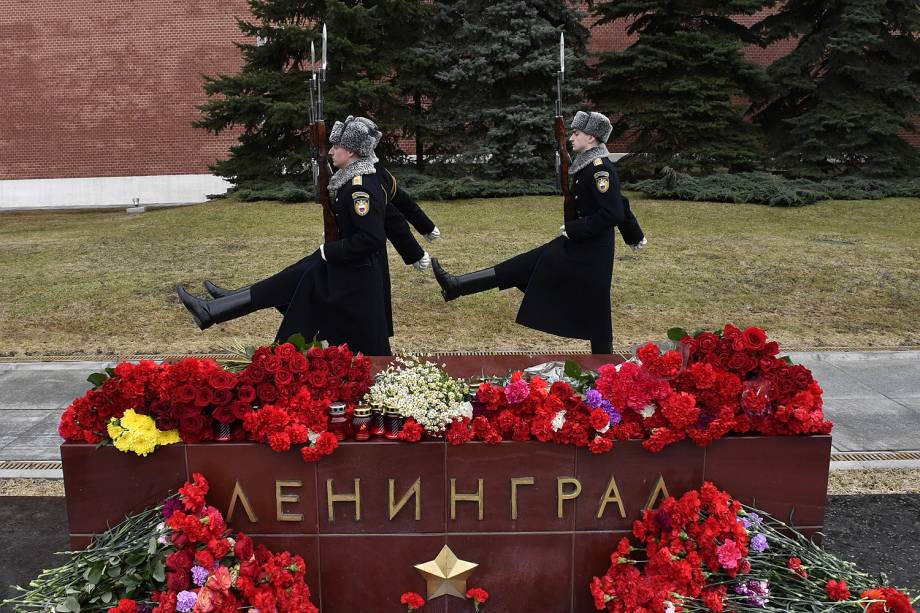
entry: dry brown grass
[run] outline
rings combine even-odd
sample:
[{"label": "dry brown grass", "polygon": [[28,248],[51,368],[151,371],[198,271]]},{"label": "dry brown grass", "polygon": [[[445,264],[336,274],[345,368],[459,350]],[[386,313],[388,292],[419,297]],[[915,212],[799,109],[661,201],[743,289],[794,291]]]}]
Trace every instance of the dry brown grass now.
[{"label": "dry brown grass", "polygon": [[[916,323],[920,316],[920,200],[832,201],[790,210],[748,205],[657,201],[634,198],[634,208],[651,242],[639,256],[618,244],[612,293],[615,340],[619,349],[662,335],[669,326],[714,327],[730,321],[740,325],[761,325],[787,349],[822,346],[851,347],[920,345]],[[0,353],[17,359],[54,354],[188,353],[218,351],[237,339],[249,344],[272,340],[280,317],[269,310],[200,333],[175,297],[174,283],[184,282],[196,292],[204,276],[231,287],[252,282],[302,257],[319,246],[320,214],[314,206],[218,201],[196,206],[157,210],[132,217],[120,212],[41,212],[0,215]],[[587,344],[531,331],[513,323],[521,294],[516,290],[485,293],[444,304],[432,276],[406,268],[391,250],[396,335],[393,348],[411,351],[557,348],[585,350]],[[555,237],[562,211],[558,198],[510,198],[422,203],[443,232],[444,240],[426,247],[453,273],[479,269]]]}]

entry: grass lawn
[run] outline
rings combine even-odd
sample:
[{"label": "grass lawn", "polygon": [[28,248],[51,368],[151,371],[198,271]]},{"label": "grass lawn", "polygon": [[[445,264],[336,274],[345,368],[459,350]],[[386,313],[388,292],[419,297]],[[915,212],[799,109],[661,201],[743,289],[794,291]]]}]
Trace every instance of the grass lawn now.
[{"label": "grass lawn", "polygon": [[[662,337],[669,326],[714,327],[730,321],[740,326],[761,325],[787,349],[920,345],[920,200],[830,201],[792,210],[749,205],[655,201],[635,197],[633,207],[649,239],[649,246],[637,256],[618,239],[612,291],[615,346],[621,350],[641,341]],[[280,321],[277,312],[266,311],[200,332],[175,296],[174,284],[181,281],[197,292],[205,276],[230,287],[250,283],[312,252],[320,244],[320,212],[316,206],[216,201],[201,205],[157,210],[135,217],[119,212],[41,212],[0,214],[0,356],[21,357],[60,354],[198,353],[220,351],[236,340],[251,344],[271,341]],[[405,266],[390,249],[395,325],[394,349],[412,351],[461,350],[586,349],[587,344],[535,332],[513,323],[522,294],[516,290],[487,293],[443,303],[433,277]],[[426,247],[456,274],[482,268],[553,238],[561,222],[561,201],[554,196],[422,203],[442,231],[443,240]]]}]

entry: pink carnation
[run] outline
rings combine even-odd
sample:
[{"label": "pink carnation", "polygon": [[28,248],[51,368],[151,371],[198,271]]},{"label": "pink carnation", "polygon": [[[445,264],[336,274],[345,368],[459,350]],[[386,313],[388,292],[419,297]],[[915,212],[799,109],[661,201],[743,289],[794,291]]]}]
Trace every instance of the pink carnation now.
[{"label": "pink carnation", "polygon": [[528,397],[530,390],[527,382],[521,379],[517,379],[510,382],[505,386],[504,390],[506,398],[509,404],[517,404],[524,401]]},{"label": "pink carnation", "polygon": [[736,542],[730,539],[726,539],[724,543],[717,548],[717,556],[720,564],[726,569],[736,569],[742,557],[742,552]]}]

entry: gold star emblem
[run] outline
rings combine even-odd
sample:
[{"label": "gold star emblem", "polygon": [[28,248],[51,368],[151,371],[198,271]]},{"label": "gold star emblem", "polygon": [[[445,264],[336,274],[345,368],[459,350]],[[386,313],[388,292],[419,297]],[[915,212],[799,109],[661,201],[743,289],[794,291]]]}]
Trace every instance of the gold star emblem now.
[{"label": "gold star emblem", "polygon": [[449,547],[445,545],[435,559],[415,566],[427,581],[427,600],[446,595],[450,595],[465,599],[466,583],[469,576],[478,566],[478,564],[458,559]]}]

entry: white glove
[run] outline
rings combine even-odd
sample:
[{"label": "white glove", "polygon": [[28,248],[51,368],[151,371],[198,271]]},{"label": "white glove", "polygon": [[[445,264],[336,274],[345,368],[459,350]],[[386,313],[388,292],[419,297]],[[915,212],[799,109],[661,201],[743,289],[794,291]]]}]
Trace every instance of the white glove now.
[{"label": "white glove", "polygon": [[567,238],[568,238],[566,231],[564,223],[562,226],[560,226],[559,236],[563,236]]},{"label": "white glove", "polygon": [[424,272],[430,267],[431,258],[428,252],[424,252],[423,257],[416,262],[411,265],[420,272]]},{"label": "white glove", "polygon": [[320,251],[322,260],[326,261],[326,257],[324,251],[324,244],[322,245],[320,245],[319,249]]},{"label": "white glove", "polygon": [[647,239],[643,237],[643,239],[638,243],[634,245],[631,245],[632,250],[635,252],[639,252],[647,243]]},{"label": "white glove", "polygon": [[[429,242],[433,242],[441,238],[441,234],[438,228],[435,226],[431,232],[425,235],[425,237]],[[426,252],[426,256],[428,255]],[[427,263],[426,266],[427,269]]]}]

